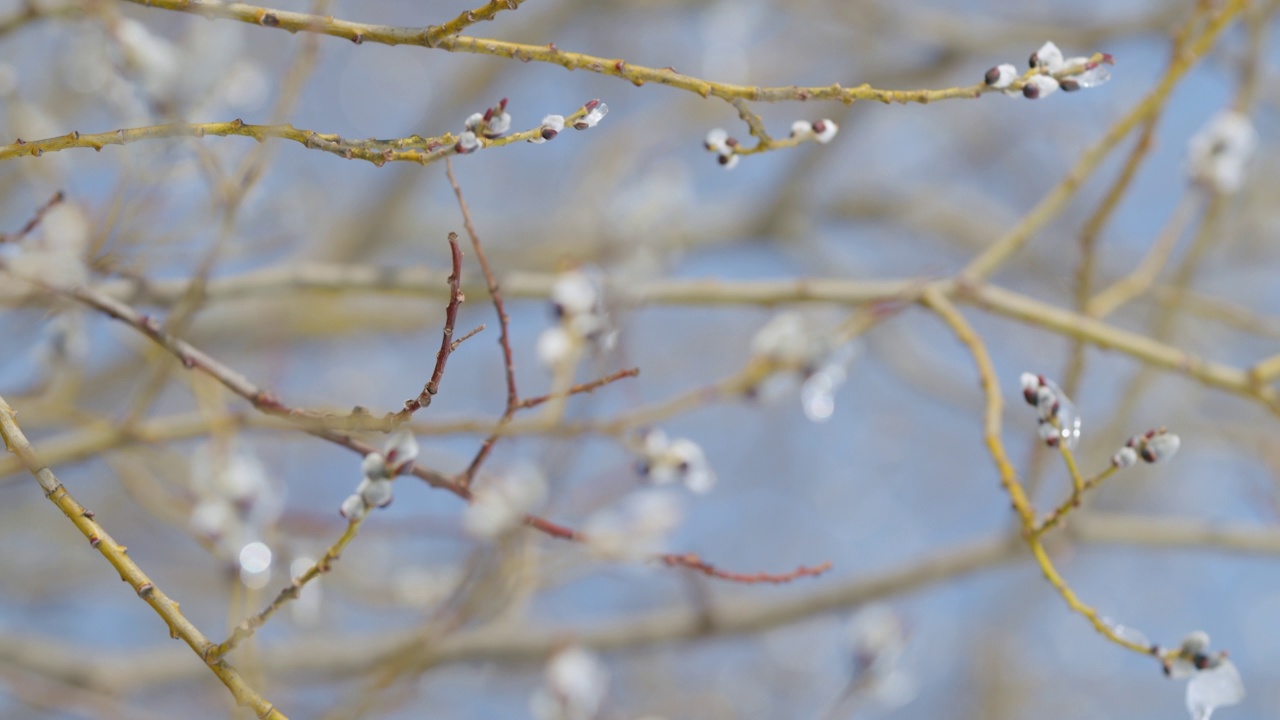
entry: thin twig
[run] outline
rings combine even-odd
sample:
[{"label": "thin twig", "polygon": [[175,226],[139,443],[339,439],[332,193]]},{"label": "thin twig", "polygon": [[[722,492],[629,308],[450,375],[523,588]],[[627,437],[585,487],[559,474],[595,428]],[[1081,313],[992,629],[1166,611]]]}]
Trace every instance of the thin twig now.
[{"label": "thin twig", "polygon": [[[175,355],[187,369],[197,370],[215,379],[225,387],[248,401],[260,411],[298,423],[299,429],[364,455],[374,452],[376,448],[346,434],[314,424],[317,413],[289,408],[273,394],[262,389],[243,376],[187,342],[164,333],[154,320],[121,303],[84,287],[62,289],[46,286],[48,290],[62,294],[95,308],[133,328]],[[415,464],[403,471],[423,480],[433,487],[446,490],[469,502],[473,498],[467,486],[434,470]],[[585,537],[577,531],[538,516],[526,515],[524,524],[555,538],[580,541]],[[656,560],[671,565],[687,565],[700,569],[702,561],[687,555],[668,554],[656,556]],[[739,574],[717,570],[715,577],[733,581]]]},{"label": "thin twig", "polygon": [[462,254],[456,233],[450,232],[448,236],[448,242],[450,249],[452,271],[448,279],[450,291],[440,349],[437,353],[434,367],[430,378],[418,395],[406,401],[403,409],[396,414],[396,419],[401,422],[409,419],[417,410],[430,405],[433,398],[438,392],[447,361],[454,348],[452,337],[459,307],[464,298],[461,283]]},{"label": "thin twig", "polygon": [[464,342],[470,339],[487,328],[485,324],[481,324],[476,327],[451,343],[451,351],[455,350]]},{"label": "thin twig", "polygon": [[[466,229],[486,280],[490,297],[500,322],[500,336],[499,341],[503,355],[507,395],[506,407],[497,427],[498,431],[509,422],[519,408],[519,396],[515,378],[514,357],[510,341],[509,326],[509,316],[506,311],[500,287],[484,253],[481,240],[476,230],[467,204],[450,162],[446,160],[446,174],[455,194]],[[469,486],[501,435],[496,431],[484,441],[468,466],[459,476],[458,481],[465,486]]]},{"label": "thin twig", "polygon": [[473,250],[484,274],[491,300],[498,317],[500,325],[500,333],[499,342],[503,352],[504,369],[507,391],[507,407],[511,408],[519,402],[515,376],[513,353],[510,341],[509,316],[506,311],[499,283],[489,263],[460,186],[453,172],[451,160],[446,159],[446,175],[454,191],[463,219],[464,225],[472,244]]},{"label": "thin twig", "polygon": [[1040,537],[1049,530],[1059,525],[1065,516],[1080,505],[1080,499],[1083,494],[1095,488],[1117,471],[1115,466],[1111,465],[1100,473],[1082,482],[1080,490],[1075,492],[1049,514],[1032,532],[1033,537]]},{"label": "thin twig", "polygon": [[[972,85],[935,89],[893,90],[874,88],[866,84],[845,88],[839,83],[809,87],[788,86],[766,87],[714,82],[681,73],[672,68],[654,68],[631,64],[623,59],[599,57],[560,49],[553,44],[534,45],[458,35],[444,37],[439,26],[424,28],[367,24],[241,3],[192,2],[188,0],[128,0],[149,7],[235,21],[293,32],[313,32],[347,39],[358,44],[368,42],[392,45],[409,45],[553,64],[572,70],[583,70],[626,80],[638,86],[650,83],[661,84],[696,93],[703,97],[713,96],[728,100],[738,98],[761,102],[832,100],[848,103],[863,100],[873,100],[885,103],[928,103],[950,99],[970,99],[1002,91],[981,81]],[[1009,89],[1021,90],[1026,77],[1017,80]]]},{"label": "thin twig", "polygon": [[[16,454],[43,489],[47,498],[56,505],[88,540],[91,546],[103,556],[135,591],[167,624],[171,636],[182,639],[201,658],[213,644],[181,612],[177,603],[160,590],[127,554],[127,549],[115,541],[95,519],[94,513],[79,504],[48,467],[40,462],[33,448],[16,422],[16,415],[4,399],[0,396],[0,433],[8,449]],[[251,708],[259,718],[270,720],[288,720],[273,705],[248,686],[235,668],[223,660],[208,662],[209,667],[230,691],[238,705]]]},{"label": "thin twig", "polygon": [[668,566],[682,566],[711,577],[728,580],[738,583],[749,584],[769,583],[776,584],[788,583],[803,577],[816,577],[832,569],[832,562],[825,562],[815,566],[801,566],[790,572],[775,574],[761,572],[757,573],[738,573],[723,570],[703,561],[697,555],[691,554],[662,556],[662,562]]},{"label": "thin twig", "polygon": [[53,207],[63,202],[65,198],[65,194],[61,191],[57,191],[46,203],[39,208],[22,228],[16,233],[12,235],[0,234],[0,244],[11,242],[17,242],[21,240],[35,229],[41,222],[48,211]]},{"label": "thin twig", "polygon": [[[573,395],[593,392],[594,390],[622,379],[635,377],[640,374],[640,368],[631,368],[621,370],[595,380],[573,386],[568,390],[568,394]],[[518,405],[518,409],[530,409],[554,399],[552,395],[543,395],[521,400]]]},{"label": "thin twig", "polygon": [[1086,618],[1099,633],[1114,643],[1139,653],[1148,654],[1150,648],[1133,642],[1119,635],[1114,628],[1103,620],[1095,609],[1081,601],[1055,568],[1035,530],[1035,510],[1029,501],[1004,448],[1000,433],[1003,404],[998,378],[985,343],[950,301],[933,287],[925,292],[922,301],[940,316],[969,350],[979,374],[985,399],[984,434],[987,446],[1006,490],[1019,517],[1023,537],[1045,577],[1064,599],[1070,609]]},{"label": "thin twig", "polygon": [[441,38],[457,35],[473,24],[480,21],[491,20],[502,10],[514,10],[526,0],[491,0],[487,4],[473,10],[466,10],[450,21],[438,26],[430,26],[427,30],[426,37],[428,42],[433,44]]},{"label": "thin twig", "polygon": [[[121,129],[105,133],[85,134],[75,131],[61,136],[29,141],[18,139],[14,143],[0,146],[0,161],[23,156],[38,157],[45,153],[77,148],[89,148],[99,151],[106,146],[180,137],[231,136],[246,136],[263,142],[268,138],[291,140],[311,149],[316,149],[348,159],[364,160],[380,167],[390,162],[409,162],[427,165],[462,152],[459,146],[459,138],[450,133],[435,137],[412,136],[388,140],[358,140],[296,128],[290,124],[254,125],[236,119],[228,122],[179,123]],[[542,127],[494,138],[476,137],[480,149],[503,146],[516,142],[542,138]],[[586,114],[586,110],[581,107],[565,119],[569,125]]]},{"label": "thin twig", "polygon": [[356,536],[360,527],[367,515],[350,521],[343,533],[328,549],[323,557],[281,590],[272,602],[260,612],[241,622],[224,642],[208,648],[205,658],[207,662],[225,655],[245,640],[253,636],[257,629],[263,625],[282,607],[289,601],[299,598],[303,587],[320,575],[328,572],[346,547]]},{"label": "thin twig", "polygon": [[1083,152],[1073,168],[1018,224],[968,264],[962,273],[969,282],[976,282],[987,278],[1028,241],[1039,230],[1061,211],[1098,166],[1135,126],[1156,114],[1178,83],[1208,52],[1221,34],[1248,4],[1245,0],[1229,0],[1209,22],[1200,36],[1175,58],[1158,84],[1122,118],[1111,126],[1100,140]]}]

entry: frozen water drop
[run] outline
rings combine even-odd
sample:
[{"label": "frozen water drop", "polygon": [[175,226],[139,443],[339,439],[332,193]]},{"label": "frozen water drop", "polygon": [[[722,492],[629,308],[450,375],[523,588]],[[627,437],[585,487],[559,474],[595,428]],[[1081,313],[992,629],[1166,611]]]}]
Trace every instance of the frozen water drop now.
[{"label": "frozen water drop", "polygon": [[1081,88],[1091,88],[1107,83],[1111,78],[1111,72],[1104,66],[1098,65],[1072,77]]}]

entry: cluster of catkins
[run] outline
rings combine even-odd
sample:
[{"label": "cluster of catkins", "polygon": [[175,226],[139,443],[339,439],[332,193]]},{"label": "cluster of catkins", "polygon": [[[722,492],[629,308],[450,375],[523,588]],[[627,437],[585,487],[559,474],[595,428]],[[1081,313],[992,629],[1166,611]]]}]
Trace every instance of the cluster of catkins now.
[{"label": "cluster of catkins", "polygon": [[984,79],[987,86],[1002,90],[1011,95],[1019,93],[1029,99],[1038,99],[1052,94],[1060,89],[1070,92],[1101,85],[1111,78],[1110,72],[1104,65],[1115,63],[1111,55],[1102,53],[1097,60],[1085,57],[1066,58],[1056,44],[1049,41],[1029,57],[1030,70],[1027,76],[1020,75],[1014,65],[1005,63],[994,67],[986,72]]}]

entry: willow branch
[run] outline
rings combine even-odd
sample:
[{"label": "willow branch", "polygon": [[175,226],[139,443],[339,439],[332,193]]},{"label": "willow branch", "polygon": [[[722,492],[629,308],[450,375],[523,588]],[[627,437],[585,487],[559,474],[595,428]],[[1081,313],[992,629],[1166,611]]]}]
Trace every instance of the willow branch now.
[{"label": "willow branch", "polygon": [[[740,597],[714,601],[709,614],[686,606],[632,614],[591,624],[553,625],[526,623],[517,628],[499,623],[441,638],[437,642],[412,648],[427,666],[469,662],[539,662],[562,647],[567,639],[597,650],[628,650],[710,638],[752,635],[884,598],[900,595],[1012,562],[1022,556],[1017,542],[1001,535],[940,550],[905,565],[877,573],[815,586],[803,593],[771,596],[766,599]],[[56,642],[38,642],[0,635],[0,659],[23,658],[23,666],[48,675],[104,687],[133,691],[189,680],[194,674],[165,650],[112,653],[110,658],[95,656],[94,651],[68,648]],[[401,631],[375,636],[362,635],[357,643],[348,638],[299,638],[286,646],[260,648],[261,662],[276,673],[345,678],[370,670],[386,657],[404,653],[407,640]]]},{"label": "willow branch", "polygon": [[[801,278],[784,280],[728,281],[709,279],[666,279],[611,287],[612,294],[624,304],[727,305],[776,305],[788,303],[823,303],[855,305],[919,297],[925,287],[933,286],[956,303],[972,305],[1022,323],[1123,353],[1158,368],[1192,377],[1207,385],[1260,401],[1274,412],[1280,412],[1280,398],[1275,389],[1258,383],[1248,371],[1201,358],[1177,347],[1096,319],[995,285],[972,285],[943,279],[931,285],[918,279],[856,280],[829,278]],[[206,292],[221,298],[272,295],[294,291],[337,292],[356,290],[389,294],[440,295],[441,274],[420,268],[386,269],[367,266],[309,265],[275,268],[212,280]],[[162,304],[173,303],[183,284],[175,281],[148,282],[117,280],[98,285],[104,297]],[[556,276],[538,273],[512,273],[500,280],[506,298],[548,298]],[[484,285],[463,283],[464,293],[484,293]],[[1280,356],[1276,356],[1274,372],[1280,373]]]},{"label": "willow branch", "polygon": [[1099,141],[1082,153],[1076,164],[1060,182],[1013,228],[972,261],[963,271],[963,276],[972,283],[987,278],[1053,218],[1057,216],[1098,166],[1133,128],[1157,114],[1177,84],[1208,52],[1225,29],[1248,6],[1246,0],[1229,0],[1209,22],[1199,37],[1174,59],[1156,87],[1122,118],[1111,126]]},{"label": "willow branch", "polygon": [[452,271],[448,278],[449,294],[441,343],[430,378],[417,396],[406,401],[403,409],[394,415],[397,421],[408,420],[417,410],[430,405],[434,397],[438,392],[448,359],[454,348],[453,337],[458,311],[464,296],[461,287],[462,255],[457,234],[450,231],[448,238]]},{"label": "willow branch", "polygon": [[1045,549],[1040,535],[1036,533],[1035,511],[1028,500],[1012,465],[1009,461],[1000,436],[1000,423],[1003,403],[998,378],[984,342],[949,300],[935,289],[929,289],[921,300],[941,317],[970,352],[980,377],[985,399],[984,435],[988,449],[996,465],[1003,486],[1009,494],[1020,521],[1022,536],[1046,579],[1056,590],[1071,610],[1086,618],[1097,632],[1113,643],[1142,654],[1149,654],[1149,648],[1124,638],[1102,619],[1096,609],[1082,602],[1056,568]]},{"label": "willow branch", "polygon": [[[323,425],[324,414],[288,407],[273,394],[259,387],[242,375],[190,344],[163,331],[155,320],[126,305],[87,288],[60,289],[48,287],[50,291],[59,293],[97,309],[131,327],[167,350],[182,362],[185,368],[205,373],[235,394],[249,401],[259,411],[296,423],[299,429],[364,455],[374,452],[377,448]],[[653,560],[671,566],[687,567],[717,578],[738,582],[785,582],[802,577],[813,577],[830,569],[829,563],[779,574],[763,573],[747,574],[727,571],[712,565],[691,554],[670,553],[653,556]],[[466,485],[437,471],[414,464],[405,471],[427,482],[430,486],[448,491],[469,503],[472,499],[471,491]],[[587,538],[576,530],[535,515],[525,515],[524,525],[555,538],[581,542]]]},{"label": "willow branch", "polygon": [[[583,70],[626,80],[635,85],[660,84],[692,92],[702,96],[767,102],[821,100],[833,100],[848,103],[863,100],[871,100],[887,103],[927,103],[951,99],[973,99],[998,90],[981,82],[972,85],[937,89],[892,90],[874,88],[867,84],[844,88],[840,83],[809,87],[789,86],[767,87],[714,82],[681,73],[672,68],[655,68],[632,64],[620,58],[608,58],[562,50],[553,44],[534,45],[458,35],[446,36],[439,26],[419,27],[367,24],[241,3],[227,3],[210,0],[128,0],[149,7],[235,21],[293,32],[310,32],[348,39],[357,44],[371,42],[389,45],[409,45],[558,65],[569,70]],[[1020,78],[1011,88],[1020,89],[1024,81]]]},{"label": "willow branch", "polygon": [[[182,137],[231,136],[245,136],[263,142],[269,138],[288,140],[347,159],[363,160],[380,167],[391,162],[406,162],[427,165],[461,153],[458,137],[450,133],[434,137],[413,136],[385,140],[369,139],[359,140],[297,128],[289,124],[269,125],[254,125],[237,119],[227,122],[179,123],[121,129],[104,133],[87,134],[74,131],[65,135],[30,141],[18,139],[13,143],[0,146],[0,161],[18,157],[38,157],[46,153],[78,148],[100,151],[106,146]],[[541,139],[541,126],[492,139],[478,136],[479,149],[504,146],[515,142]],[[585,115],[586,111],[581,107],[565,119],[568,126]]]},{"label": "willow branch", "polygon": [[[181,612],[178,604],[157,587],[135,562],[127,554],[127,549],[115,541],[95,519],[94,514],[79,504],[48,467],[39,460],[33,448],[17,424],[16,414],[0,396],[0,433],[8,450],[14,453],[39,483],[47,498],[54,503],[88,540],[91,547],[97,550],[135,591],[165,622],[172,637],[180,638],[201,658],[213,644]],[[273,705],[248,686],[235,668],[223,660],[208,662],[208,667],[229,690],[239,706],[249,707],[261,718],[272,720],[288,720]]]},{"label": "willow branch", "polygon": [[339,559],[346,547],[357,535],[360,527],[367,514],[349,522],[347,527],[342,534],[327,550],[323,557],[281,590],[268,606],[258,613],[242,621],[225,641],[215,646],[210,646],[205,657],[206,661],[222,657],[250,637],[289,601],[299,598],[303,587],[313,580],[331,570],[333,562]]}]

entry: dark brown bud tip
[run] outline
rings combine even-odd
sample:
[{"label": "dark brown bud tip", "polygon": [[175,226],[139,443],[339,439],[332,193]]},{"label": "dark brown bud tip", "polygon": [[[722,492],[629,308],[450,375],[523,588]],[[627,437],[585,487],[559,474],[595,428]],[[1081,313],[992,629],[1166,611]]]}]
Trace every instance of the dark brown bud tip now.
[{"label": "dark brown bud tip", "polygon": [[545,140],[550,140],[557,136],[558,131],[552,128],[548,127],[541,128],[541,137]]},{"label": "dark brown bud tip", "polygon": [[1060,81],[1060,86],[1063,91],[1070,92],[1078,91],[1081,87],[1076,79],[1067,78]]},{"label": "dark brown bud tip", "polygon": [[985,73],[984,78],[985,84],[992,85],[998,81],[1000,77],[1000,71],[998,67],[993,67]]},{"label": "dark brown bud tip", "polygon": [[1028,84],[1023,87],[1023,96],[1029,99],[1037,99],[1040,95],[1040,88],[1036,85],[1032,84]]}]

